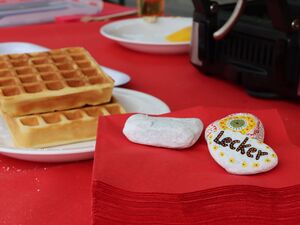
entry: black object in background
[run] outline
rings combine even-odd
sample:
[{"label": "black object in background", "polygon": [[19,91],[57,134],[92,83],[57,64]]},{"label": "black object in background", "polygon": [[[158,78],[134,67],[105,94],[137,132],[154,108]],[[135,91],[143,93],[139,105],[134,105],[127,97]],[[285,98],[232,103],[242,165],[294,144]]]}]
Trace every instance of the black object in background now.
[{"label": "black object in background", "polygon": [[213,33],[223,25],[230,16],[236,4],[221,4],[207,0],[192,0],[195,8],[193,19],[194,21],[193,26],[191,62],[207,75],[213,75],[218,76],[241,83],[250,94],[255,96],[268,98],[279,97],[291,98],[300,100],[300,1],[296,0],[259,0],[247,1],[244,11],[236,24],[226,37],[218,41],[213,38]]}]

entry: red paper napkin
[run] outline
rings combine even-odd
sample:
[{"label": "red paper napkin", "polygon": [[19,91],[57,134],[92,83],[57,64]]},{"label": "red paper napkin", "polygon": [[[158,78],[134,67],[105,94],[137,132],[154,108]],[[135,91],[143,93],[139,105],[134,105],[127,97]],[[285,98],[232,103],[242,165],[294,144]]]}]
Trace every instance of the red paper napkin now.
[{"label": "red paper napkin", "polygon": [[[141,145],[130,142],[121,132],[128,115],[105,117],[100,119],[96,148],[93,175],[93,214],[94,224],[215,224],[223,224],[225,218],[227,223],[236,224],[276,224],[283,221],[287,224],[294,222],[299,219],[300,194],[300,153],[299,148],[291,144],[279,115],[276,110],[257,110],[249,111],[261,119],[265,127],[266,137],[264,141],[275,150],[279,158],[279,165],[272,171],[258,175],[248,176],[239,176],[229,174],[215,162],[209,154],[203,133],[200,139],[192,148],[185,150],[172,150]],[[244,112],[240,109],[210,108],[196,107],[189,109],[172,113],[166,116],[181,117],[193,117],[200,118],[206,125],[231,113]],[[277,217],[278,221],[270,218]]]},{"label": "red paper napkin", "polygon": [[228,186],[220,188],[210,189],[204,191],[181,194],[144,193],[130,192],[110,186],[104,183],[94,182],[93,189],[93,212],[92,217],[94,225],[131,225],[135,224],[148,225],[172,225],[222,225],[226,224],[235,225],[298,225],[300,220],[299,209],[300,203],[299,186],[277,189],[261,188],[254,186]]},{"label": "red paper napkin", "polygon": [[[262,110],[251,112],[261,119],[265,127],[266,135],[265,142],[275,150],[279,158],[279,165],[273,170],[269,172],[253,176],[243,176],[231,175],[226,172],[213,160],[208,151],[206,143],[202,133],[200,140],[191,148],[187,150],[173,150],[146,146],[132,143],[122,134],[122,128],[129,115],[111,117],[107,117],[100,119],[100,123],[95,156],[94,177],[95,178],[111,185],[127,190],[139,192],[149,192],[182,193],[229,185],[255,185],[265,187],[277,188],[289,186],[297,184],[300,180],[300,174],[296,172],[300,170],[300,152],[298,148],[290,143],[279,115],[276,110]],[[167,116],[182,117],[196,117],[201,119],[206,126],[217,119],[219,119],[231,113],[243,111],[218,108],[206,108],[199,107],[172,113]]]}]

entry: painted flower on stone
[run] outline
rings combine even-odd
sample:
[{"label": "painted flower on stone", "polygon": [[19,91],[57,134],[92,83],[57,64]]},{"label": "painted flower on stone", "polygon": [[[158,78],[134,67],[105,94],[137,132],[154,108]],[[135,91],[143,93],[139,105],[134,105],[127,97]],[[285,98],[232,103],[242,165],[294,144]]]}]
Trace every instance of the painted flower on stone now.
[{"label": "painted flower on stone", "polygon": [[236,116],[232,116],[226,117],[221,120],[220,120],[219,124],[221,128],[221,129],[225,130],[238,131],[243,134],[247,134],[248,133],[255,128],[256,124],[256,120],[250,116],[246,115],[240,115]]}]

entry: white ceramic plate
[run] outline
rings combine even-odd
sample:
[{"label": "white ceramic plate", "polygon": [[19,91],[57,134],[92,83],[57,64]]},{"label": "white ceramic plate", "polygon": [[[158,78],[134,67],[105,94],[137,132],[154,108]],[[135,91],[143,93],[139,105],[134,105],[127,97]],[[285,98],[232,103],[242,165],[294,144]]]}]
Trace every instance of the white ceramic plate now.
[{"label": "white ceramic plate", "polygon": [[119,44],[130,49],[142,52],[164,54],[171,54],[184,53],[189,51],[190,46],[190,42],[168,42],[165,38],[166,36],[183,28],[188,26],[192,26],[192,18],[178,17],[160,17],[156,23],[151,23],[147,22],[142,18],[137,18],[131,19],[121,20],[107,24],[100,29],[100,33],[104,36],[119,43]]},{"label": "white ceramic plate", "polygon": [[1,43],[0,44],[0,54],[15,54],[22,53],[39,52],[48,51],[49,49],[42,46],[37,45],[25,42],[3,42]]},{"label": "white ceramic plate", "polygon": [[[2,42],[4,43],[0,43],[0,54],[12,54],[23,53],[40,52],[47,51],[51,49],[39,45],[31,44],[33,43],[21,42]],[[114,79],[115,83],[115,86],[120,86],[125,84],[129,82],[130,80],[130,76],[124,73],[107,67],[101,66],[104,72]]]},{"label": "white ceramic plate", "polygon": [[[39,149],[27,149],[14,147],[7,127],[4,121],[0,117],[0,153],[7,156],[19,159],[31,161],[44,162],[63,162],[83,160],[93,158],[94,151],[95,145],[95,141],[90,141],[73,144],[58,146],[49,148]],[[116,99],[123,105],[127,112],[131,112],[151,114],[161,114],[170,112],[169,107],[163,102],[157,98],[153,96],[140,92],[128,89],[120,88],[114,88],[113,94]]]},{"label": "white ceramic plate", "polygon": [[103,66],[101,66],[102,70],[108,75],[115,81],[114,86],[121,86],[127,83],[131,80],[130,76],[124,73],[107,67]]}]

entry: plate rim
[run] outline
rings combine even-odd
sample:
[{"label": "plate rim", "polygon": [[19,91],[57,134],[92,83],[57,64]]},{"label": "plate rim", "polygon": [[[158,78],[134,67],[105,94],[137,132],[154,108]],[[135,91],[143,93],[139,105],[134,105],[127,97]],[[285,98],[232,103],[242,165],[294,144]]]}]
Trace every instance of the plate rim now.
[{"label": "plate rim", "polygon": [[[191,41],[181,42],[171,42],[161,43],[146,41],[140,41],[127,39],[121,38],[111,35],[104,31],[108,27],[117,24],[125,23],[129,21],[140,21],[144,19],[142,18],[128,18],[130,19],[125,19],[111,22],[107,24],[106,24],[100,28],[100,34],[107,38],[118,42],[132,44],[138,45],[159,46],[170,46],[168,47],[177,46],[183,46],[190,45],[191,43]],[[190,17],[158,17],[162,19],[167,19],[167,20],[171,19],[180,18],[186,20],[190,20],[192,23],[192,18]]]},{"label": "plate rim", "polygon": [[[55,149],[39,148],[37,149],[29,148],[9,147],[1,145],[0,146],[0,154],[7,155],[22,155],[31,156],[29,155],[38,156],[47,156],[64,155],[68,155],[68,156],[72,155],[81,154],[92,153],[95,151],[94,147],[93,147],[89,145],[94,145],[95,147],[96,141],[97,140],[92,140],[88,141],[85,141],[87,146],[79,147],[75,147],[79,149],[63,149],[63,145],[51,147],[56,148]],[[160,99],[152,95],[148,94],[147,93],[134,90],[125,88],[115,87],[114,90],[120,93],[124,92],[129,93],[134,93],[154,99],[158,102],[163,106],[166,108],[162,109],[163,110],[169,110],[170,113],[170,109],[168,105]],[[165,113],[160,113],[163,114],[168,112],[163,112]],[[31,161],[35,161],[33,160],[28,160]]]},{"label": "plate rim", "polygon": [[115,90],[114,91],[120,92],[133,93],[144,96],[148,98],[156,99],[154,100],[157,102],[159,102],[159,104],[165,108],[162,110],[166,111],[163,113],[167,113],[171,112],[171,109],[170,108],[165,102],[153,95],[143,92],[131,89],[117,87],[113,89]]},{"label": "plate rim", "polygon": [[[99,65],[100,67],[104,72],[105,73],[109,76],[114,79],[114,75],[113,77],[112,73],[118,74],[123,77],[122,83],[119,79],[119,81],[115,81],[115,82],[114,86],[117,87],[122,86],[130,82],[131,80],[131,76],[124,72],[101,65]],[[111,72],[108,73],[107,70]]]}]

